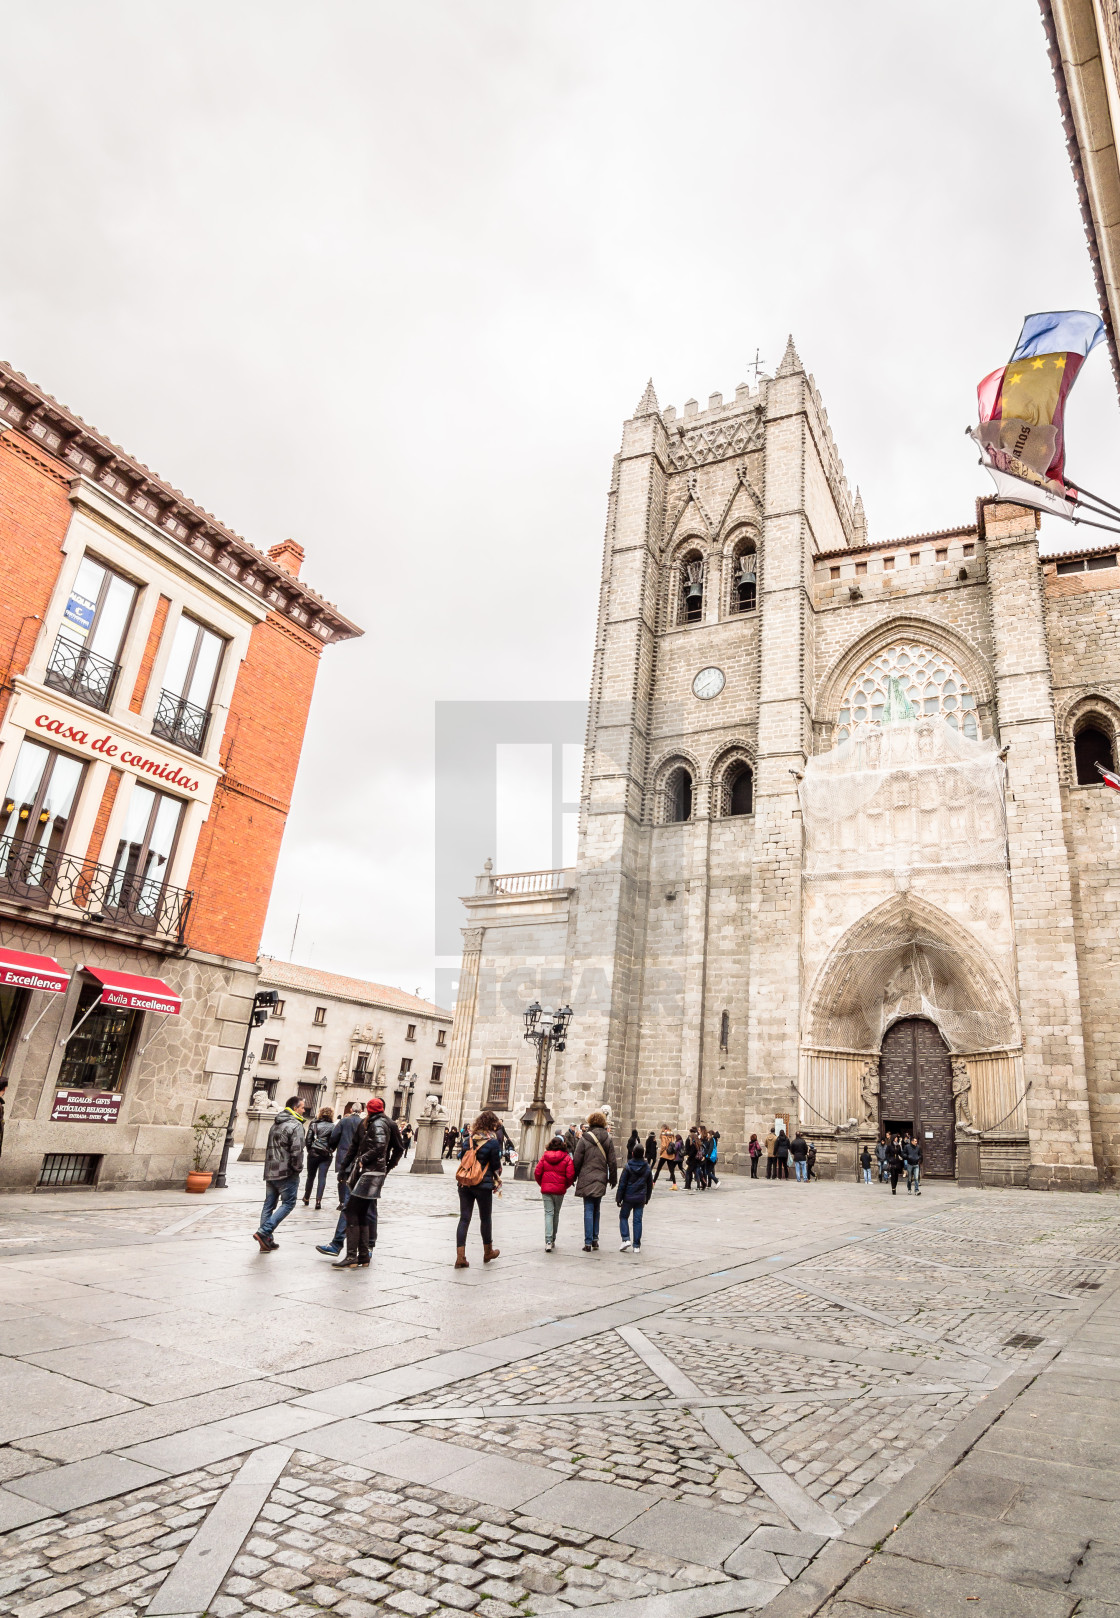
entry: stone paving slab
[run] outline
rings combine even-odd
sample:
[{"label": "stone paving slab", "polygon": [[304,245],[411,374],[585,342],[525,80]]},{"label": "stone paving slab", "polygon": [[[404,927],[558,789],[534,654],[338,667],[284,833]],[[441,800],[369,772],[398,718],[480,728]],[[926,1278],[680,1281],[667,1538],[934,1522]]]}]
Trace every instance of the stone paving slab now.
[{"label": "stone paving slab", "polygon": [[608,1483],[590,1483],[578,1480],[567,1480],[555,1484],[533,1499],[533,1512],[570,1527],[610,1536],[636,1520],[648,1507],[648,1497]]},{"label": "stone paving slab", "polygon": [[103,1455],[16,1480],[7,1486],[9,1491],[60,1512],[91,1504],[137,1488],[143,1483],[158,1481],[166,1475],[162,1470],[114,1455]]},{"label": "stone paving slab", "polygon": [[[720,1567],[748,1538],[747,1525],[729,1516],[680,1501],[663,1501],[652,1506],[612,1535],[625,1543]],[[736,1574],[746,1570],[732,1567],[728,1570]],[[777,1583],[784,1583],[779,1573]]]}]

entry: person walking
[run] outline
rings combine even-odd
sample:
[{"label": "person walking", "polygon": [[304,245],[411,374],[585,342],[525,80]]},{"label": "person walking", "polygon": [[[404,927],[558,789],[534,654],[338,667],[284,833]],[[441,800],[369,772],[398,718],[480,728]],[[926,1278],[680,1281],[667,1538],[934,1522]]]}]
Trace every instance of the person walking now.
[{"label": "person walking", "polygon": [[441,1160],[453,1158],[456,1143],[458,1139],[458,1132],[454,1125],[449,1124],[445,1130]]},{"label": "person walking", "polygon": [[568,1128],[563,1137],[566,1149],[573,1155],[583,1132],[577,1123],[572,1123]]},{"label": "person walking", "polygon": [[660,1133],[658,1148],[658,1158],[654,1181],[658,1180],[663,1166],[668,1169],[669,1177],[674,1189],[676,1189],[676,1167],[677,1163],[674,1132],[667,1126],[662,1126]]},{"label": "person walking", "polygon": [[752,1133],[748,1145],[748,1151],[750,1159],[750,1175],[751,1179],[757,1179],[757,1172],[758,1160],[762,1153],[762,1147],[758,1140],[757,1133]]},{"label": "person walking", "polygon": [[767,1160],[766,1173],[766,1179],[769,1181],[777,1178],[777,1159],[776,1155],[777,1135],[772,1127],[765,1139],[765,1151]]},{"label": "person walking", "polygon": [[262,1253],[274,1252],[279,1245],[272,1234],[278,1225],[289,1214],[297,1199],[303,1166],[305,1134],[303,1100],[297,1095],[290,1098],[273,1122],[267,1139],[263,1169],[266,1191],[260,1222],[254,1237]]},{"label": "person walking", "polygon": [[684,1146],[684,1175],[686,1192],[691,1193],[694,1178],[698,1179],[698,1164],[701,1152],[698,1128],[694,1125],[690,1130]]},{"label": "person walking", "polygon": [[[644,1209],[653,1194],[653,1175],[639,1141],[631,1149],[625,1166],[618,1180],[616,1199],[620,1212],[621,1251],[638,1253],[641,1249]],[[630,1233],[631,1218],[633,1225],[633,1242]]]},{"label": "person walking", "polygon": [[708,1189],[711,1182],[711,1162],[712,1138],[705,1126],[701,1126],[699,1133],[699,1153],[697,1161],[697,1181],[699,1189],[704,1190]]},{"label": "person walking", "polygon": [[887,1141],[884,1136],[877,1141],[875,1150],[878,1168],[878,1178],[880,1183],[885,1183],[887,1178]]},{"label": "person walking", "polygon": [[458,1157],[460,1161],[469,1148],[470,1144],[470,1131],[465,1123],[460,1132],[457,1149]]},{"label": "person walking", "polygon": [[871,1175],[872,1157],[867,1145],[865,1142],[860,1155],[860,1164],[862,1171],[862,1182],[866,1184],[871,1184]]},{"label": "person walking", "polygon": [[911,1135],[909,1141],[904,1144],[903,1152],[907,1182],[907,1192],[921,1196],[920,1185],[920,1178],[922,1158],[922,1150],[916,1135]]},{"label": "person walking", "polygon": [[478,1210],[480,1231],[484,1248],[484,1263],[488,1263],[500,1256],[500,1250],[493,1246],[492,1211],[494,1191],[500,1190],[502,1162],[498,1137],[502,1123],[493,1111],[484,1110],[476,1119],[468,1134],[469,1146],[463,1155],[457,1175],[460,1214],[456,1234],[456,1269],[470,1267],[466,1255],[466,1242],[473,1213]]},{"label": "person walking", "polygon": [[317,1180],[315,1209],[320,1210],[328,1170],[333,1154],[329,1139],[334,1128],[332,1108],[325,1107],[320,1110],[317,1118],[307,1131],[306,1144],[307,1175],[304,1189],[303,1204],[308,1207],[313,1183]]},{"label": "person walking", "polygon": [[899,1138],[893,1135],[887,1143],[887,1166],[890,1180],[892,1196],[897,1194],[897,1183],[904,1164],[904,1160]]},{"label": "person walking", "polygon": [[657,1137],[652,1129],[647,1136],[645,1142],[644,1156],[647,1162],[652,1168],[657,1160]]},{"label": "person walking", "polygon": [[775,1150],[776,1166],[776,1178],[785,1180],[789,1179],[788,1163],[790,1144],[784,1128],[779,1131],[777,1138]]},{"label": "person walking", "polygon": [[807,1169],[807,1179],[811,1181],[816,1178],[815,1171],[817,1156],[817,1148],[815,1143],[811,1139],[808,1143],[808,1148],[806,1161]]},{"label": "person walking", "polygon": [[346,1204],[346,1250],[331,1267],[342,1269],[368,1267],[377,1236],[377,1206],[386,1176],[405,1155],[404,1139],[396,1123],[386,1118],[382,1098],[374,1096],[366,1103],[366,1113],[354,1131],[345,1160],[340,1165],[340,1172],[346,1177],[349,1193]]},{"label": "person walking", "polygon": [[575,1168],[571,1154],[567,1151],[563,1137],[555,1135],[534,1169],[534,1177],[540,1189],[544,1208],[545,1236],[545,1252],[553,1252],[561,1208],[567,1191],[575,1179]]},{"label": "person walking", "polygon": [[807,1168],[808,1144],[799,1129],[790,1145],[790,1154],[794,1163],[795,1180],[800,1183],[807,1183]]},{"label": "person walking", "polygon": [[342,1118],[334,1123],[328,1140],[335,1157],[338,1195],[338,1218],[334,1234],[329,1243],[317,1244],[316,1251],[326,1256],[337,1257],[345,1244],[347,1222],[345,1209],[349,1196],[349,1188],[343,1170],[354,1136],[365,1115],[362,1105],[355,1101],[346,1103]]},{"label": "person walking", "polygon": [[641,1138],[635,1123],[627,1143],[627,1160],[633,1153],[636,1145],[641,1153]]},{"label": "person walking", "polygon": [[587,1128],[577,1145],[573,1158],[576,1176],[575,1193],[584,1201],[584,1252],[598,1249],[600,1205],[607,1188],[615,1186],[618,1172],[616,1153],[604,1113],[596,1111],[589,1115]]},{"label": "person walking", "polygon": [[718,1152],[720,1136],[719,1130],[711,1132],[708,1156],[707,1179],[712,1184],[719,1185],[719,1179],[716,1169],[718,1161]]}]

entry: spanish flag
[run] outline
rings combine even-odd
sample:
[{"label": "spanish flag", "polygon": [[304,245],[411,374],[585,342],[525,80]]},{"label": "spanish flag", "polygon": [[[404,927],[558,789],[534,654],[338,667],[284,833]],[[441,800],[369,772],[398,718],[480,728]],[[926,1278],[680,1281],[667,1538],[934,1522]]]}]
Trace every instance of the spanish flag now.
[{"label": "spanish flag", "polygon": [[1010,474],[1048,483],[1064,494],[1064,451],[1063,422],[1065,401],[1085,359],[1104,335],[1104,324],[1100,317],[1081,310],[1037,314],[1027,317],[1010,362],[982,380],[977,390],[981,426],[976,436],[994,464]]}]

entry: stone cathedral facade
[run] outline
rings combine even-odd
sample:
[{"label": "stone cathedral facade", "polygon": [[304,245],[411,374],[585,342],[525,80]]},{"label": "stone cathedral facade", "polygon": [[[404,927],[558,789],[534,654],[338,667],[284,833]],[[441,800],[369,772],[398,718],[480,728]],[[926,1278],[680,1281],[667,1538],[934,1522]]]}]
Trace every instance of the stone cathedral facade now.
[{"label": "stone cathedral facade", "polygon": [[1094,768],[1115,763],[1120,725],[1120,572],[1114,547],[1040,561],[1034,512],[987,500],[961,528],[889,541],[869,540],[858,492],[852,500],[821,400],[791,343],[776,374],[723,399],[661,411],[651,384],[625,428],[610,487],[576,867],[556,872],[484,873],[469,897],[447,1090],[453,1118],[494,1105],[516,1136],[535,1076],[521,1016],[530,999],[574,1007],[569,1040],[548,1074],[548,1104],[564,1124],[607,1101],[619,1132],[701,1122],[720,1130],[723,1160],[744,1162],[747,1140],[781,1118],[816,1138],[823,1172],[853,1173],[858,1144],[890,1126],[919,1133],[929,1174],[985,1183],[1086,1190],[1114,1179],[1120,1159],[1120,800]]}]

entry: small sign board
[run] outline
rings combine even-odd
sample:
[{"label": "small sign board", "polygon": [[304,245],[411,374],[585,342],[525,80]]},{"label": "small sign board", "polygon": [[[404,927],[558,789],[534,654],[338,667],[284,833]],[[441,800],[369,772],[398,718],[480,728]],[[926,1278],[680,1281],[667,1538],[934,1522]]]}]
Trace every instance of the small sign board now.
[{"label": "small sign board", "polygon": [[57,1091],[51,1114],[51,1121],[114,1123],[119,1115],[122,1099],[121,1092],[96,1092],[81,1090],[67,1089]]}]

